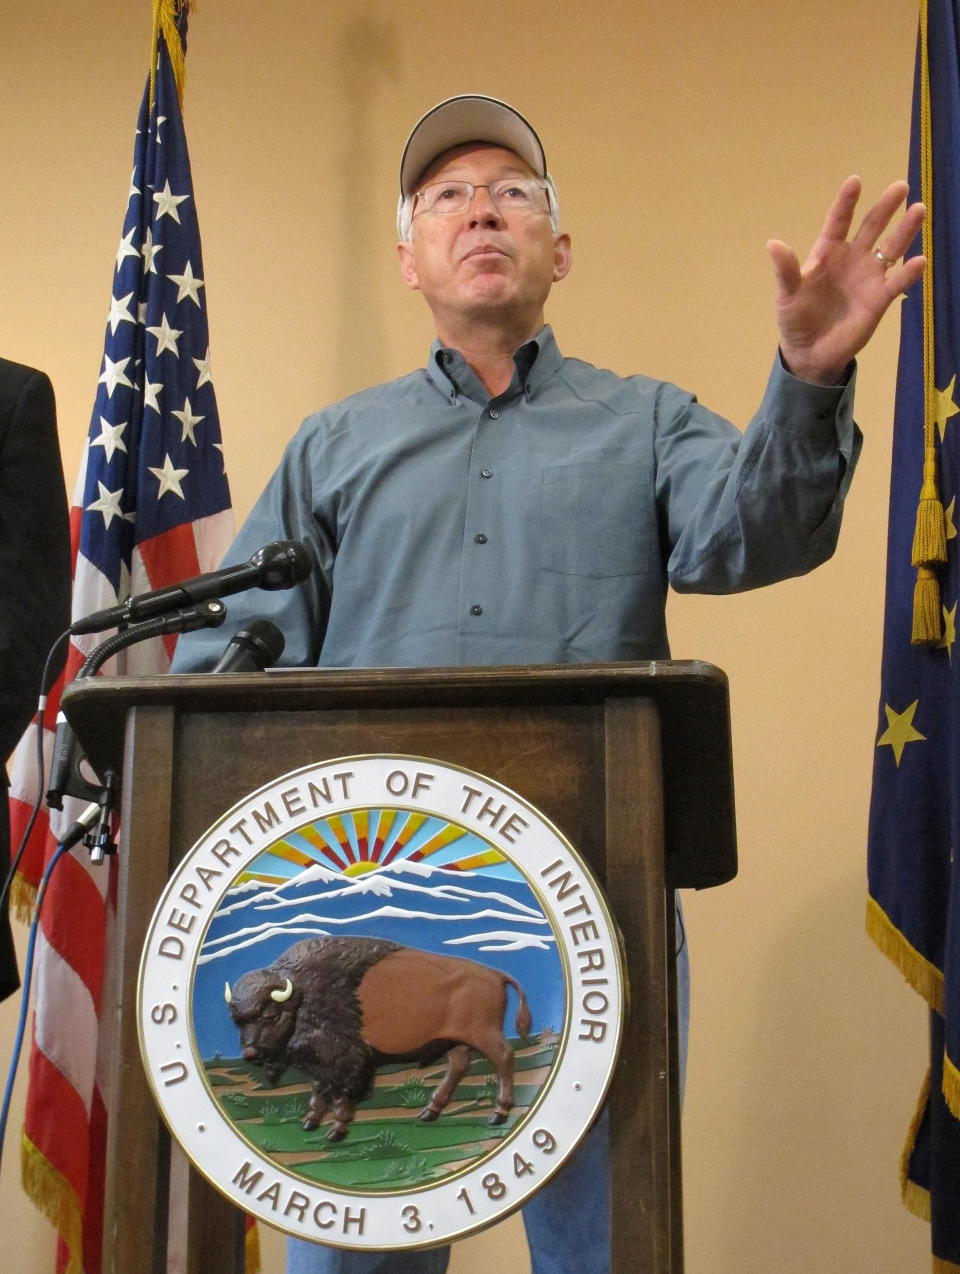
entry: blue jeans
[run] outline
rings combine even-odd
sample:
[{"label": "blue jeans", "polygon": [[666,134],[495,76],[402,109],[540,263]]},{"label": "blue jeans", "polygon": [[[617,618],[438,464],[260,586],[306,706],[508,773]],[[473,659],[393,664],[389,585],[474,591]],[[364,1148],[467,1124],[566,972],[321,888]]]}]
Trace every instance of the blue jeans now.
[{"label": "blue jeans", "polygon": [[[607,1274],[609,1267],[609,1186],[607,1168],[608,1119],[605,1110],[562,1169],[522,1207],[522,1214],[531,1257],[532,1274]],[[449,1246],[426,1250],[370,1252],[337,1249],[290,1238],[287,1243],[287,1274],[446,1274],[450,1255]],[[681,1101],[685,1082],[690,1009],[690,968],[679,904],[677,912],[678,941],[677,967]]]}]

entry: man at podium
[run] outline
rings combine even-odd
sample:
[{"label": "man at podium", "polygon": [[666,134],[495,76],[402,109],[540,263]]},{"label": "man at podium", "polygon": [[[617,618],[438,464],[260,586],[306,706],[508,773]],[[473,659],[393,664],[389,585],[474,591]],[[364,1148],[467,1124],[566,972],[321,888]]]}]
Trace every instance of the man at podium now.
[{"label": "man at podium", "polygon": [[[404,283],[423,293],[437,331],[425,368],[326,408],[305,420],[230,550],[226,563],[241,562],[273,539],[302,539],[312,558],[311,577],[296,590],[247,594],[231,604],[226,636],[256,616],[272,620],[285,634],[284,664],[320,666],[451,666],[623,661],[669,658],[664,611],[667,590],[729,593],[805,573],[831,556],[861,442],[853,417],[854,359],[893,300],[921,276],[923,258],[900,261],[921,226],[924,208],[913,204],[895,221],[907,184],[890,185],[851,235],[860,182],[846,180],[803,267],[788,246],[771,240],[781,338],[761,406],[743,434],[677,387],[640,376],[623,378],[562,354],[543,313],[550,290],[571,269],[571,249],[539,136],[513,107],[488,97],[467,94],[441,102],[415,125],[401,159],[398,250]],[[610,1265],[603,1122],[563,1168],[523,1209],[534,1274],[602,1274]],[[443,1274],[450,1249],[357,1254],[290,1240],[289,1274]],[[214,667],[225,635],[206,631],[180,639],[173,670],[198,671]],[[681,1021],[686,1017],[685,965],[680,961]]]}]

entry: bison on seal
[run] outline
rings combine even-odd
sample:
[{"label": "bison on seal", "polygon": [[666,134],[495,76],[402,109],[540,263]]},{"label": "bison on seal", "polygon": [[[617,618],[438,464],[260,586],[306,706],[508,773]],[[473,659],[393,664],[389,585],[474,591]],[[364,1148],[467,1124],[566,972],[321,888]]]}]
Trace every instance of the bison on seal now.
[{"label": "bison on seal", "polygon": [[497,1074],[497,1098],[489,1123],[502,1125],[513,1105],[513,1052],[502,1031],[509,984],[520,997],[514,1025],[521,1036],[529,1033],[531,1017],[523,989],[510,975],[464,958],[434,954],[381,939],[333,936],[307,939],[290,946],[271,966],[245,973],[224,991],[234,1021],[239,1030],[243,1059],[263,1066],[267,1081],[276,1085],[289,1064],[295,1065],[310,1078],[312,1094],[302,1128],[314,1131],[329,1109],[333,1122],[326,1139],[334,1143],[346,1137],[358,1102],[369,1096],[378,1064],[413,1060],[424,1066],[446,1055],[447,1071],[418,1118],[429,1122],[439,1117],[469,1065],[471,1049],[487,1058]]}]

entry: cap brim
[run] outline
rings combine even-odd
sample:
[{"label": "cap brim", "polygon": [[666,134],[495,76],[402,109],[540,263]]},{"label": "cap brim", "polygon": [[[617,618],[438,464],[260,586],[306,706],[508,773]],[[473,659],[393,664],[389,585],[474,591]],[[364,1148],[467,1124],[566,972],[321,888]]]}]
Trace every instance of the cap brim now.
[{"label": "cap brim", "polygon": [[461,95],[443,101],[426,113],[413,128],[404,148],[400,168],[401,197],[405,198],[413,192],[421,176],[435,159],[446,151],[469,142],[485,142],[509,149],[520,157],[541,178],[546,176],[546,160],[542,144],[534,129],[518,111],[500,100],[481,95]]}]

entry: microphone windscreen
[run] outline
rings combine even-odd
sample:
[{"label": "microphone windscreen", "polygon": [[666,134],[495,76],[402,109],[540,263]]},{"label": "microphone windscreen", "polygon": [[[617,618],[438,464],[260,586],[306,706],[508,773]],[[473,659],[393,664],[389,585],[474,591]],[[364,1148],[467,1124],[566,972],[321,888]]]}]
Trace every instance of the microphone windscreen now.
[{"label": "microphone windscreen", "polygon": [[274,664],[282,655],[285,645],[284,635],[278,627],[268,620],[258,618],[236,633],[231,639],[213,670],[214,673],[229,672],[260,671]]},{"label": "microphone windscreen", "polygon": [[308,550],[301,541],[275,541],[256,552],[249,563],[259,568],[258,586],[266,590],[275,590],[288,588],[308,577],[311,570],[311,560]]}]

